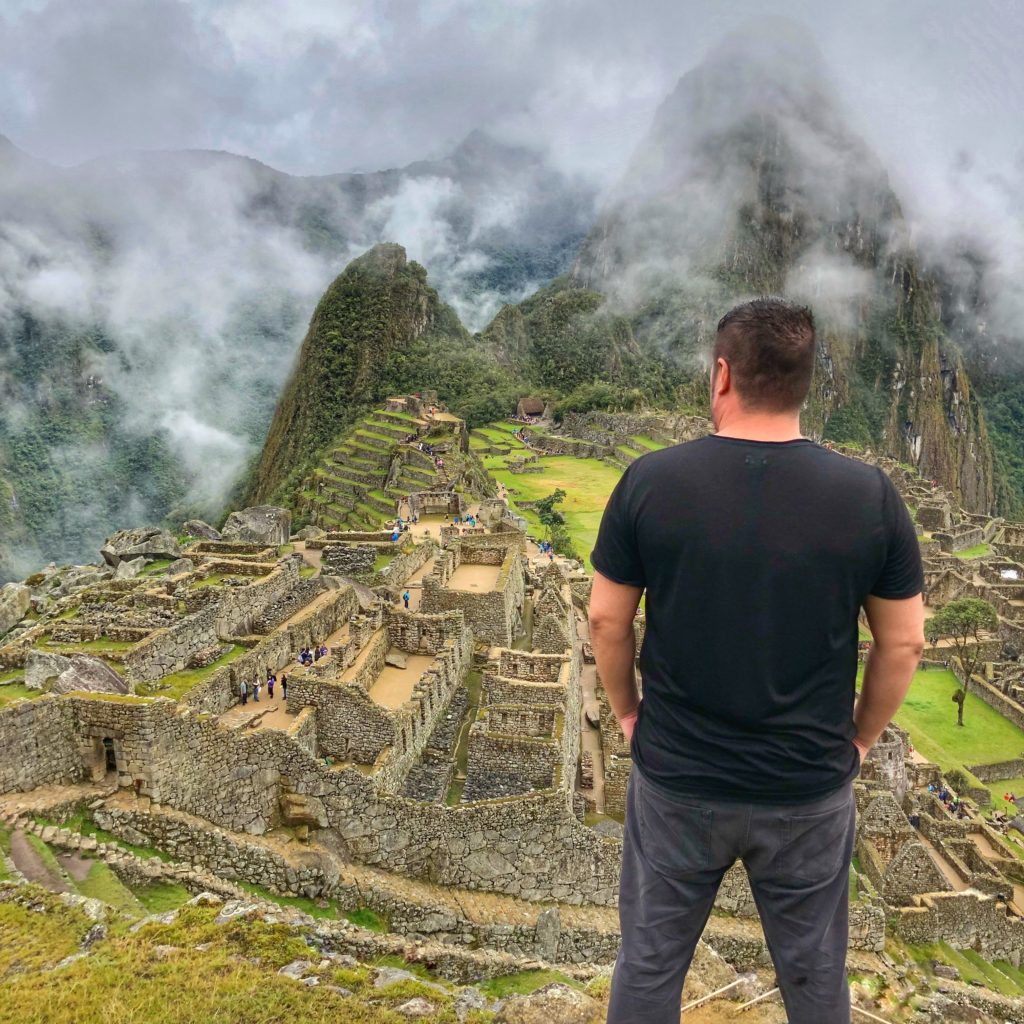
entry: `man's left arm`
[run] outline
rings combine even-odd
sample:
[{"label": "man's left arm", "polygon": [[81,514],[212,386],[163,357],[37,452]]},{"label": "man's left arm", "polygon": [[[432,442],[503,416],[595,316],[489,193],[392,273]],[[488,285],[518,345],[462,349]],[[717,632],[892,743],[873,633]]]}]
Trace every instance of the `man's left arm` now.
[{"label": "man's left arm", "polygon": [[634,619],[643,591],[642,587],[614,582],[597,571],[594,577],[589,609],[590,634],[599,676],[608,696],[610,704],[627,740],[631,740],[640,699],[635,672],[635,642]]}]

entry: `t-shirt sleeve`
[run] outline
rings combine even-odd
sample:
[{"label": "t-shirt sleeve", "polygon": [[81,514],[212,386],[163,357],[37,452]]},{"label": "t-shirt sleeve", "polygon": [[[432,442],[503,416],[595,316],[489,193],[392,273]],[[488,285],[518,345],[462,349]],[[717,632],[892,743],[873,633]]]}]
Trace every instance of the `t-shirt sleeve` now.
[{"label": "t-shirt sleeve", "polygon": [[627,469],[614,489],[604,512],[595,547],[591,555],[591,561],[595,569],[612,581],[622,584],[642,587],[646,585],[644,570],[637,541],[633,495],[634,490],[632,469]]},{"label": "t-shirt sleeve", "polygon": [[879,470],[883,483],[883,520],[886,537],[886,560],[871,590],[873,596],[889,599],[904,599],[912,597],[922,592],[924,583],[920,546],[909,511],[889,477]]}]

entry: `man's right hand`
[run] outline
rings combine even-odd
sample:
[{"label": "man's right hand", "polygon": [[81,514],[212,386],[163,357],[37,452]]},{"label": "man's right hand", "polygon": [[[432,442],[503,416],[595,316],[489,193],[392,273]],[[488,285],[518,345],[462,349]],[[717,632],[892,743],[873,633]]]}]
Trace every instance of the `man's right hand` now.
[{"label": "man's right hand", "polygon": [[638,712],[634,710],[620,719],[619,723],[627,743],[631,743],[632,738],[635,728],[638,716]]}]

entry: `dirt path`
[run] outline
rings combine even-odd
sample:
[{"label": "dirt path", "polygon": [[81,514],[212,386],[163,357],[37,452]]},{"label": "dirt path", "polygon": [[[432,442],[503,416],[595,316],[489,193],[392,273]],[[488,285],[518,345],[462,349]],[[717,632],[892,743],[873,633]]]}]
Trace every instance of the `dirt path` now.
[{"label": "dirt path", "polygon": [[53,892],[71,892],[72,888],[64,879],[59,877],[50,869],[22,831],[17,829],[10,836],[10,857],[17,869],[31,882],[36,883]]}]

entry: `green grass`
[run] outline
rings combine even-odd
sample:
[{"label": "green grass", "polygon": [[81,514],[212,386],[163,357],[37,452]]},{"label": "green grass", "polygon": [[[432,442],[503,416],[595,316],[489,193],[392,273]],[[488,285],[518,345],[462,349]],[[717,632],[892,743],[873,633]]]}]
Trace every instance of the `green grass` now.
[{"label": "green grass", "polygon": [[[29,891],[34,907],[46,907],[45,914],[13,902],[0,903],[0,979],[6,978],[10,972],[40,970],[51,967],[77,950],[80,942],[92,924],[81,910],[63,905],[55,895],[33,885]],[[20,1017],[15,1014],[4,990],[6,986],[0,985],[0,1021],[39,1021],[38,1007],[48,1005],[44,994],[40,1003],[24,1005],[24,1014]]]},{"label": "green grass", "polygon": [[894,720],[910,733],[911,742],[925,758],[938,764],[944,769],[958,768],[964,771],[968,765],[1001,761],[1018,757],[1024,748],[1024,732],[970,692],[965,700],[963,728],[957,725],[957,709],[951,697],[958,686],[956,678],[949,670],[929,669],[916,672],[909,693]]},{"label": "green grass", "polygon": [[197,685],[207,679],[220,668],[231,663],[247,651],[245,647],[233,645],[231,650],[209,665],[202,668],[184,670],[164,677],[151,683],[138,684],[137,693],[142,696],[158,696],[167,697],[177,700],[181,698]]},{"label": "green grass", "polygon": [[632,435],[631,440],[651,451],[660,450],[668,446],[645,435]]},{"label": "green grass", "polygon": [[182,886],[169,882],[155,882],[148,885],[132,887],[134,895],[144,908],[147,914],[157,914],[176,909],[186,903],[191,898],[191,894]]},{"label": "green grass", "polygon": [[965,559],[971,559],[991,555],[991,546],[987,543],[982,543],[954,553],[958,558]]},{"label": "green grass", "polygon": [[213,573],[208,576],[195,581],[190,584],[190,589],[201,589],[211,587],[220,586],[225,578],[225,574],[217,572]]},{"label": "green grass", "polygon": [[21,684],[8,684],[0,687],[0,708],[19,699],[32,699],[41,696],[44,691],[38,690],[31,690]]},{"label": "green grass", "polygon": [[[601,518],[609,497],[622,472],[616,467],[596,459],[578,459],[572,456],[553,456],[541,458],[542,473],[512,474],[504,465],[504,457],[484,458],[485,466],[496,480],[504,484],[514,508],[517,497],[530,501],[547,496],[559,487],[566,491],[566,497],[559,507],[566,519],[566,524],[574,545],[590,572],[592,568],[589,557],[595,542]],[[543,536],[545,532],[534,511],[515,509],[526,519],[535,535]]]},{"label": "green grass", "polygon": [[557,971],[545,970],[530,970],[482,981],[478,986],[481,991],[491,998],[505,998],[512,995],[523,995],[531,993],[544,986],[555,983],[561,983],[577,988],[583,988],[579,983]]},{"label": "green grass", "polygon": [[131,650],[135,642],[131,641],[117,641],[101,637],[94,640],[66,643],[48,641],[39,645],[43,649],[64,653],[73,652],[81,652],[99,654],[118,654],[125,653]]},{"label": "green grass", "polygon": [[148,564],[139,574],[140,577],[154,576],[162,573],[171,565],[174,560],[170,559],[158,559]]},{"label": "green grass", "polygon": [[24,677],[24,668],[17,668],[6,671],[0,672],[0,685],[6,684],[12,681]]},{"label": "green grass", "polygon": [[82,881],[73,883],[81,895],[98,899],[124,913],[135,918],[144,916],[145,910],[144,906],[103,861],[96,860],[91,866],[88,875]]}]

